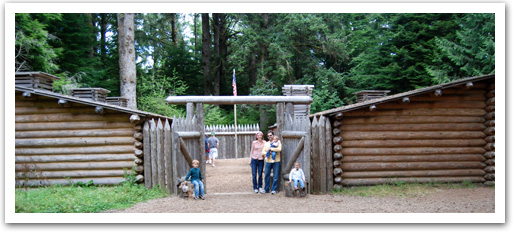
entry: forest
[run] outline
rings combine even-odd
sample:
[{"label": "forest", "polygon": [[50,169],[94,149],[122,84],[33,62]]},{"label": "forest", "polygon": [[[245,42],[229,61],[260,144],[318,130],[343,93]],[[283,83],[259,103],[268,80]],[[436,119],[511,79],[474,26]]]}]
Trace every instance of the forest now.
[{"label": "forest", "polygon": [[[167,105],[164,100],[169,95],[232,95],[233,69],[237,83],[238,95],[282,95],[281,87],[286,84],[314,84],[311,113],[355,103],[354,92],[366,89],[389,90],[394,94],[462,78],[495,73],[495,14],[479,13],[378,13],[370,14],[348,13],[238,13],[167,13],[131,14],[135,18],[128,18],[129,14],[91,13],[17,13],[15,20],[16,71],[41,71],[60,76],[60,80],[54,83],[54,91],[65,94],[73,87],[101,87],[111,91],[110,96],[121,96],[121,64],[120,43],[124,38],[119,36],[125,24],[121,24],[121,20],[129,21],[134,29],[134,58],[130,61],[136,69],[136,109],[169,116],[185,114],[184,106]],[[259,123],[262,129],[275,123],[275,107],[264,105],[238,105],[238,124]],[[205,124],[233,124],[233,106],[205,105]]]}]

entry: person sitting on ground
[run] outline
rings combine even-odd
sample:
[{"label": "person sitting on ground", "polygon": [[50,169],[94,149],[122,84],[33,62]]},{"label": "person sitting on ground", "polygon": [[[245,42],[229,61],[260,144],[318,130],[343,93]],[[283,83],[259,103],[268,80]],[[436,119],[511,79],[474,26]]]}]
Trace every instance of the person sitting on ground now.
[{"label": "person sitting on ground", "polygon": [[[274,136],[273,140],[270,145],[270,148],[277,148],[279,144],[279,138],[278,136]],[[271,157],[273,161],[275,160],[277,152],[275,152],[271,150],[270,149],[267,153],[266,158],[267,158]]]},{"label": "person sitting on ground", "polygon": [[294,188],[294,190],[298,190],[299,188],[300,187],[302,191],[304,187],[306,182],[304,173],[302,169],[300,169],[300,163],[298,162],[295,163],[295,168],[292,169],[289,175],[289,182],[293,182]]},{"label": "person sitting on ground", "polygon": [[199,160],[193,160],[192,163],[193,169],[192,167],[185,178],[185,184],[186,186],[188,180],[191,176],[191,183],[195,185],[195,190],[194,199],[196,200],[200,199],[205,200],[204,193],[204,187],[203,183],[204,181],[202,177],[200,169],[198,168],[199,164]]}]

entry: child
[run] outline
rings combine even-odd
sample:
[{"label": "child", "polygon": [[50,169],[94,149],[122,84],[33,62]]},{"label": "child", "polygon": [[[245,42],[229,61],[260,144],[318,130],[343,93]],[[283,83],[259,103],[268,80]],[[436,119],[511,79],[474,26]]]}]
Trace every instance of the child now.
[{"label": "child", "polygon": [[[270,148],[274,148],[278,147],[279,143],[279,138],[278,136],[274,136],[273,141],[271,143]],[[276,152],[275,152],[271,150],[269,150],[266,155],[266,158],[270,158],[268,157],[271,156],[273,161],[274,161],[276,156]]]},{"label": "child", "polygon": [[304,187],[304,183],[306,183],[305,176],[302,169],[300,169],[300,163],[298,162],[295,163],[295,168],[291,170],[290,174],[289,175],[289,182],[290,182],[294,181],[293,185],[295,190],[298,190],[298,183],[300,186],[302,190]]},{"label": "child", "polygon": [[201,173],[200,169],[198,168],[199,164],[199,160],[193,160],[192,162],[193,168],[191,168],[185,179],[185,185],[187,184],[187,180],[191,177],[191,181],[194,185],[195,186],[195,190],[194,199],[196,200],[200,199],[205,200],[204,193],[203,179]]}]

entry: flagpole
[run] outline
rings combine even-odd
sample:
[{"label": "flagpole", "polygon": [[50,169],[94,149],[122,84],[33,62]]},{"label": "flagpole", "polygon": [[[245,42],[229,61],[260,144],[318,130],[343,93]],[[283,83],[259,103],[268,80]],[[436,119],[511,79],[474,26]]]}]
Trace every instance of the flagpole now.
[{"label": "flagpole", "polygon": [[[235,148],[235,158],[239,158],[238,157],[237,151],[238,153],[237,146],[237,108],[235,103],[234,106],[234,123],[235,141],[234,140]],[[235,69],[233,69],[233,73],[234,91],[234,96],[237,96],[236,89],[236,82],[235,73]]]}]

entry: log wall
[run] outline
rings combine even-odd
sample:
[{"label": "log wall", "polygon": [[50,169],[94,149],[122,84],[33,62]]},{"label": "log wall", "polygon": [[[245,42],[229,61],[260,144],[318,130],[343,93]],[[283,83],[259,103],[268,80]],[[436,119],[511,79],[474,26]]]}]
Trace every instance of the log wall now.
[{"label": "log wall", "polygon": [[494,85],[485,81],[475,82],[472,89],[462,85],[442,90],[442,96],[437,96],[433,93],[421,94],[402,100],[393,101],[381,104],[376,104],[376,108],[364,108],[347,112],[341,112],[331,116],[333,139],[333,188],[337,189],[342,186],[363,185],[371,185],[397,181],[416,182],[458,182],[468,180],[474,182],[484,182],[494,177],[494,91]]},{"label": "log wall", "polygon": [[[130,121],[131,114],[108,110],[101,114],[95,113],[95,107],[76,103],[58,104],[58,99],[36,95],[26,98],[22,97],[21,92],[16,92],[15,103],[15,154],[16,184],[21,186],[28,185],[69,184],[73,181],[86,183],[91,180],[96,184],[117,184],[124,181],[124,170],[130,173],[133,167],[141,174],[144,168],[137,167],[143,163],[140,152],[141,146],[141,126],[138,120]],[[140,174],[139,179],[143,178]]]}]

